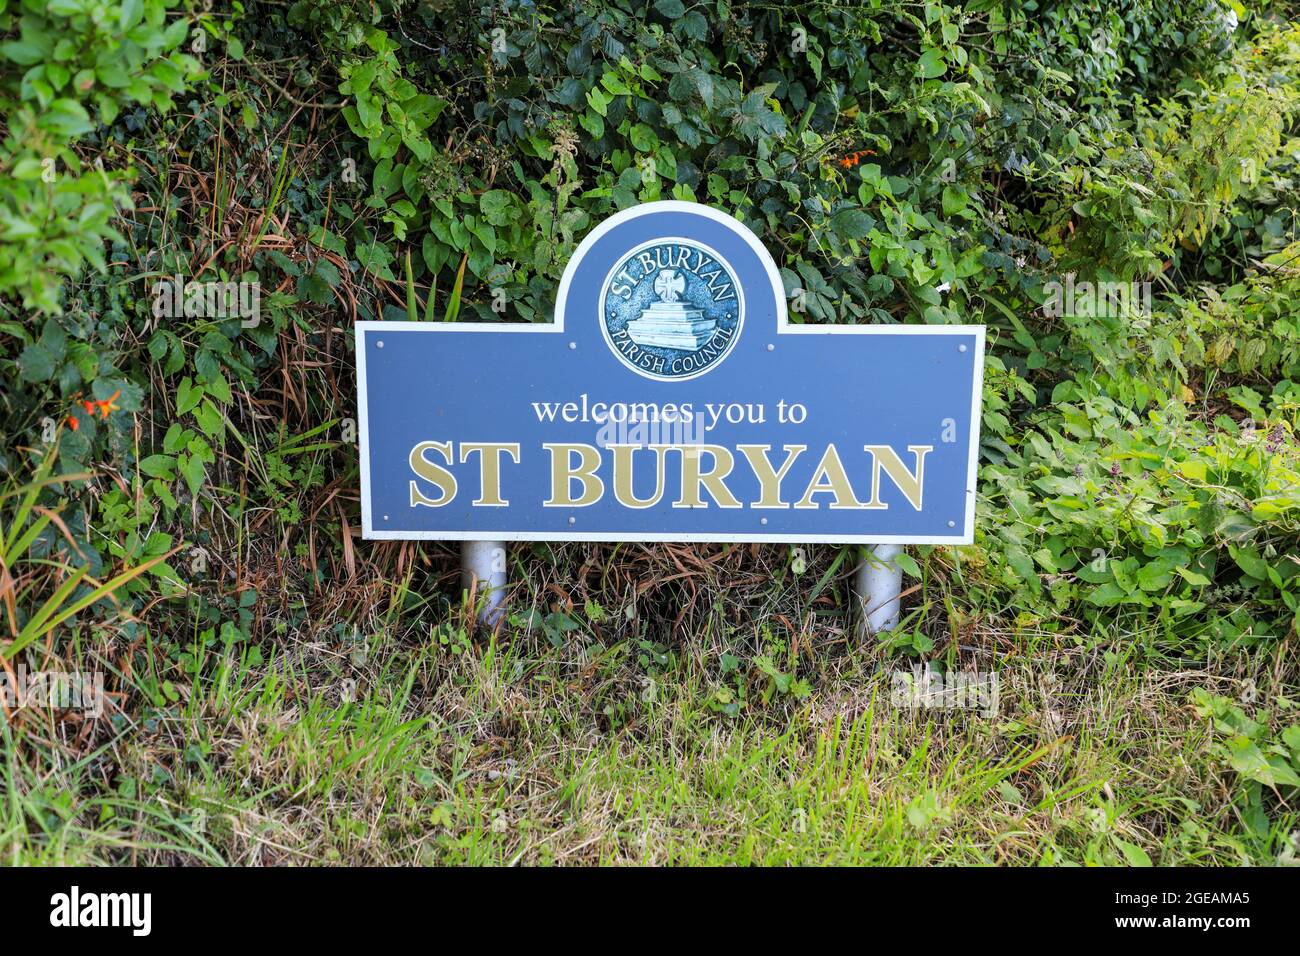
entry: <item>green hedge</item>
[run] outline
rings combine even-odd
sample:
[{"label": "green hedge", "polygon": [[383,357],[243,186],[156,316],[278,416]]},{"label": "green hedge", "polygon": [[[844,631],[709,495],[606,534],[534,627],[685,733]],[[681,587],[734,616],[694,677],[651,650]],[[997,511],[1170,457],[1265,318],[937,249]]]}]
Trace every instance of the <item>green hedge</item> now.
[{"label": "green hedge", "polygon": [[[594,222],[634,203],[670,197],[707,203],[745,220],[778,258],[796,322],[989,324],[978,543],[967,549],[922,549],[924,630],[978,617],[1038,628],[1079,629],[1122,612],[1152,623],[1178,652],[1287,634],[1296,609],[1297,491],[1294,440],[1298,367],[1297,107],[1300,34],[1282,6],[1195,2],[749,4],[676,0],[562,3],[349,2],[242,5],[201,13],[170,0],[31,0],[0,6],[0,83],[8,134],[0,148],[1,464],[15,486],[57,444],[57,473],[98,471],[96,483],[56,483],[39,494],[65,509],[67,536],[47,525],[19,558],[55,557],[98,573],[211,543],[211,517],[244,500],[225,458],[242,459],[264,502],[289,526],[304,520],[291,489],[356,486],[350,379],[315,370],[286,387],[286,357],[317,349],[337,366],[350,322],[369,317],[547,321],[564,262]],[[154,283],[173,274],[199,281],[259,281],[262,319],[155,314]],[[210,621],[245,622],[173,558],[122,588],[129,602],[188,592]],[[1062,283],[1144,290],[1118,309],[1085,294],[1053,305]],[[269,453],[248,452],[270,405],[285,409]],[[343,571],[338,550],[312,582]]]}]

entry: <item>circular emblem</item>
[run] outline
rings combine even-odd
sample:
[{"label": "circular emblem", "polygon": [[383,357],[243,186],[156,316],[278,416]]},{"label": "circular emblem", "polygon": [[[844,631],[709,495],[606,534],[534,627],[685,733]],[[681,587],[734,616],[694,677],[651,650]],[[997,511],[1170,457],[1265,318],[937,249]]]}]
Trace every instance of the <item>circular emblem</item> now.
[{"label": "circular emblem", "polygon": [[713,249],[689,239],[657,239],[636,249],[616,264],[604,283],[600,299],[600,317],[606,341],[622,362],[640,375],[663,381],[680,381],[700,376],[722,362],[740,335],[744,314],[743,296],[733,268]]}]

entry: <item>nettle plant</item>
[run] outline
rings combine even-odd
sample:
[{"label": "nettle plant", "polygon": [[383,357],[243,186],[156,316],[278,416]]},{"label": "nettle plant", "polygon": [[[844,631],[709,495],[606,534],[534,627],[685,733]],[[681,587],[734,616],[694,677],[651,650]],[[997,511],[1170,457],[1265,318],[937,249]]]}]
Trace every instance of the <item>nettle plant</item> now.
[{"label": "nettle plant", "polygon": [[[1244,707],[1228,697],[1213,695],[1200,687],[1192,691],[1192,702],[1197,715],[1209,721],[1216,735],[1213,746],[1237,774],[1238,791],[1245,824],[1257,833],[1268,833],[1268,793],[1278,802],[1293,800],[1300,789],[1300,723],[1277,728],[1292,715],[1287,712],[1293,705],[1283,699],[1278,715],[1268,708],[1259,708],[1249,717]],[[1241,703],[1254,702],[1253,682],[1247,680]]]},{"label": "nettle plant", "polygon": [[[1292,543],[1300,532],[1300,458],[1292,438],[1297,395],[1294,385],[1263,408],[1261,396],[1248,390],[1234,391],[1245,424],[1223,413],[1207,425],[1177,400],[1139,415],[1101,393],[1093,382],[1068,382],[1053,394],[1055,416],[1045,414],[980,472],[989,506],[974,563],[985,581],[1010,590],[1009,603],[1027,623],[1043,623],[1071,610],[1104,621],[1126,610],[1162,623],[1167,634],[1232,642],[1282,636],[1300,616],[1300,563],[1294,558]],[[1277,423],[1256,429],[1254,421]]]}]

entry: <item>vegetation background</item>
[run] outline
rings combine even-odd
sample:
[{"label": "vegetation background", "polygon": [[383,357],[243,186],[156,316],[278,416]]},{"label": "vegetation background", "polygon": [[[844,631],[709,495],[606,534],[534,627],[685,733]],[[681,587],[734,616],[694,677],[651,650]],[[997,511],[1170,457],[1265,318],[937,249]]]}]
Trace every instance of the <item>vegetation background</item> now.
[{"label": "vegetation background", "polygon": [[[1295,863],[1300,850],[1297,612],[1300,598],[1300,122],[1300,11],[1279,0],[733,2],[356,0],[205,4],[176,0],[0,0],[0,659],[10,688],[35,671],[101,675],[103,711],[0,700],[0,853],[8,863],[738,862]],[[351,325],[360,318],[547,322],[563,264],[590,227],[615,210],[660,197],[699,200],[742,218],[778,258],[796,322],[988,324],[978,529],[974,546],[910,548],[904,623],[878,640],[853,640],[846,586],[857,550],[832,546],[521,545],[511,548],[511,616],[496,634],[474,634],[453,544],[361,541]],[[936,673],[997,674],[996,708],[909,705],[923,661]],[[257,282],[257,319],[165,303],[159,282]],[[1109,301],[1097,288],[1150,292]]]}]

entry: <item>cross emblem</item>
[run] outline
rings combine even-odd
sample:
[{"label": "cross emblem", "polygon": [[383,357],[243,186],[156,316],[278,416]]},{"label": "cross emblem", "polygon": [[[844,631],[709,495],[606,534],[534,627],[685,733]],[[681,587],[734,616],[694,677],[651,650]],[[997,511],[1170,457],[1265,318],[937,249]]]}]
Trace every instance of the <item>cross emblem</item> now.
[{"label": "cross emblem", "polygon": [[685,288],[685,280],[675,269],[662,269],[654,280],[654,290],[663,302],[676,302]]}]

